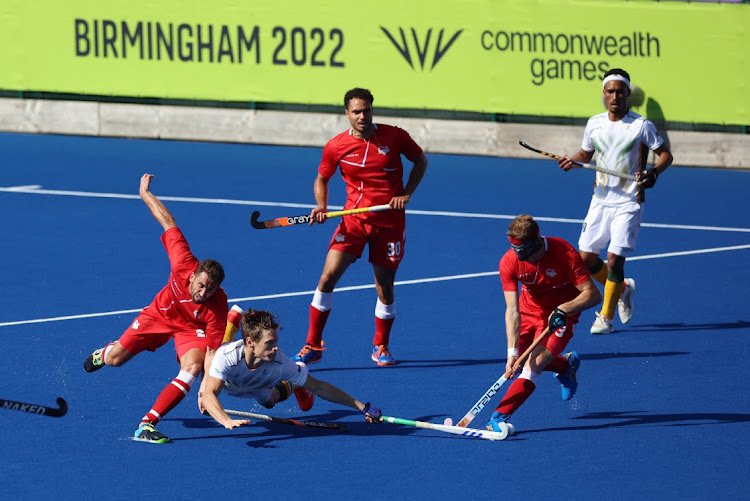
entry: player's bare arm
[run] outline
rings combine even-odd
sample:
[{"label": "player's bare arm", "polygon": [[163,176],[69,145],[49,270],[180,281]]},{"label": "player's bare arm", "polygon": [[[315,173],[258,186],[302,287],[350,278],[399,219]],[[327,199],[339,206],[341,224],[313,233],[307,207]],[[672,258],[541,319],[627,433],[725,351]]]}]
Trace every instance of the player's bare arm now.
[{"label": "player's bare arm", "polygon": [[574,164],[574,162],[585,163],[589,163],[593,157],[594,152],[589,152],[585,150],[581,149],[575,154],[571,157],[567,155],[562,156],[558,160],[558,164],[564,171],[568,171],[575,168],[579,168],[582,166]]},{"label": "player's bare arm", "polygon": [[252,421],[248,420],[236,420],[231,418],[227,415],[218,399],[218,396],[224,388],[224,382],[220,379],[209,375],[204,378],[205,386],[202,384],[205,390],[203,397],[205,409],[217,422],[229,430],[241,426],[248,424]]},{"label": "player's bare arm", "polygon": [[656,169],[658,174],[662,173],[671,165],[673,161],[673,157],[669,149],[665,143],[661,143],[663,144],[654,151],[657,156],[657,160],[654,168]]},{"label": "player's bare arm", "polygon": [[[319,380],[309,375],[303,387],[308,390],[314,393],[319,397],[331,402],[346,406],[361,412],[366,408],[367,405],[355,399],[340,389],[324,381]],[[367,414],[365,419],[369,422],[379,422],[379,419],[372,418]]]},{"label": "player's bare arm", "polygon": [[321,224],[325,222],[327,218],[326,218],[328,195],[328,183],[330,178],[326,178],[319,173],[314,182],[314,196],[316,201],[317,207],[311,210],[310,226],[315,223]]},{"label": "player's bare arm", "polygon": [[659,175],[671,165],[673,160],[673,156],[664,142],[660,147],[653,151],[657,156],[657,160],[653,168],[649,169],[642,173],[639,173],[639,179],[638,184],[643,186],[646,188],[650,188],[654,186]]},{"label": "player's bare arm", "polygon": [[[509,371],[513,372],[514,365],[517,360],[519,355],[517,347],[520,334],[520,318],[518,300],[518,295],[517,291],[503,291],[506,304],[505,320],[506,334],[507,339],[508,355],[506,363],[506,372]],[[516,355],[511,355],[511,352]]]},{"label": "player's bare arm", "polygon": [[575,287],[579,290],[579,294],[572,300],[558,306],[559,309],[564,311],[567,314],[569,314],[586,310],[599,304],[602,300],[601,293],[590,277],[587,281]]},{"label": "player's bare arm", "polygon": [[411,196],[416,190],[422,179],[423,178],[427,168],[427,159],[423,153],[414,163],[405,187],[400,195],[393,197],[388,204],[394,209],[404,209],[410,200]]},{"label": "player's bare arm", "polygon": [[151,181],[154,175],[148,174],[144,174],[141,179],[139,193],[140,196],[151,212],[153,216],[162,226],[164,231],[177,226],[177,225],[171,213],[157,197],[150,192],[150,187]]},{"label": "player's bare arm", "polygon": [[206,355],[204,361],[204,376],[202,379],[198,394],[198,402],[199,410],[202,414],[206,414],[207,412],[203,403],[203,395],[204,395],[208,372],[216,352],[217,351],[209,347],[206,351]]}]

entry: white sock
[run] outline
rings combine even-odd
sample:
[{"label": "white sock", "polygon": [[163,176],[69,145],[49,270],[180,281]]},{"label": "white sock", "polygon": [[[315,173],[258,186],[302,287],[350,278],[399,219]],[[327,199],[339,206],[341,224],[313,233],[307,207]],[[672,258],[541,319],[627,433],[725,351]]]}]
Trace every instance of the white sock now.
[{"label": "white sock", "polygon": [[525,379],[529,380],[533,383],[536,384],[537,381],[540,376],[540,374],[532,371],[528,368],[523,368],[521,374],[519,375],[519,379]]},{"label": "white sock", "polygon": [[386,305],[381,302],[379,297],[376,302],[375,315],[378,318],[386,320],[396,317],[396,309],[395,302],[389,305]]},{"label": "white sock", "polygon": [[333,298],[333,293],[325,293],[320,291],[316,288],[311,304],[315,308],[322,312],[330,310],[332,306]]}]

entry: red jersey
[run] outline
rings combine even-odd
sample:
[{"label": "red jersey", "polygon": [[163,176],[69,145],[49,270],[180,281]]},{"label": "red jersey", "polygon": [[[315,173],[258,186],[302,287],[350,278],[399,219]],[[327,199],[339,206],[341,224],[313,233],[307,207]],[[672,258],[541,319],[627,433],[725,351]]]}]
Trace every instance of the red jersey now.
[{"label": "red jersey", "polygon": [[176,331],[195,331],[199,329],[204,331],[208,339],[216,338],[223,339],[227,322],[228,308],[226,292],[220,286],[207,301],[199,305],[193,302],[189,288],[189,277],[197,269],[199,261],[190,251],[188,243],[178,227],[174,227],[165,231],[161,237],[162,242],[170,260],[171,271],[168,283],[155,297],[151,304],[145,310],[147,314],[159,319]]},{"label": "red jersey", "polygon": [[[519,260],[515,252],[510,248],[500,260],[499,269],[503,291],[518,291],[518,281],[522,284],[519,302],[519,312],[527,314],[537,314],[548,313],[561,304],[570,301],[580,293],[577,287],[589,279],[590,275],[579,254],[569,243],[560,238],[544,237],[546,250],[539,262],[533,264]],[[580,312],[568,316],[576,321]]]},{"label": "red jersey", "polygon": [[[352,135],[351,129],[340,134],[328,141],[324,148],[321,162],[318,169],[319,174],[328,179],[340,168],[342,177],[346,184],[347,198],[344,210],[386,204],[403,190],[403,169],[401,154],[414,163],[422,154],[422,149],[414,141],[406,131],[398,127],[375,123],[375,133],[367,139],[357,138]],[[405,224],[405,211],[392,211],[357,214],[353,216],[364,220],[369,224],[387,227],[395,227]]]}]

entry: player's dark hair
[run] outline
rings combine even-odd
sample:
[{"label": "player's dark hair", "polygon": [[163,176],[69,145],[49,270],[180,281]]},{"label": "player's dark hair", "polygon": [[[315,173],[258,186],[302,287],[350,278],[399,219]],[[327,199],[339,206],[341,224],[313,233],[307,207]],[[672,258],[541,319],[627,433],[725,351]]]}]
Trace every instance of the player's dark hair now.
[{"label": "player's dark hair", "polygon": [[602,80],[608,76],[613,75],[620,75],[624,77],[628,80],[630,80],[630,76],[629,75],[625,70],[618,68],[613,68],[606,72],[602,78]]},{"label": "player's dark hair", "polygon": [[368,89],[360,88],[355,88],[350,90],[345,94],[344,99],[345,109],[348,109],[348,105],[351,99],[358,98],[367,101],[371,106],[374,101],[374,97]]},{"label": "player's dark hair", "polygon": [[249,338],[254,342],[259,342],[262,336],[263,330],[277,330],[282,327],[278,324],[276,315],[267,311],[260,310],[248,309],[243,315],[241,324],[242,328],[242,337],[244,341]]},{"label": "player's dark hair", "polygon": [[510,224],[508,229],[507,236],[522,241],[526,241],[535,236],[538,232],[538,225],[529,214],[523,214],[516,217]]},{"label": "player's dark hair", "polygon": [[221,284],[225,277],[225,273],[223,267],[218,261],[209,258],[200,262],[195,272],[196,275],[205,272],[213,284]]}]

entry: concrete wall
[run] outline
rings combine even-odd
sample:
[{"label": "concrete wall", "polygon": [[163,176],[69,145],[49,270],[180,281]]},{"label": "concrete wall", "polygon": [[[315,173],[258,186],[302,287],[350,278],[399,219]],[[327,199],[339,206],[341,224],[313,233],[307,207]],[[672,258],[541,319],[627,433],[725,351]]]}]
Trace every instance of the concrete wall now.
[{"label": "concrete wall", "polygon": [[[172,106],[161,106],[71,101],[0,99],[0,131],[9,132],[61,134],[267,144],[323,147],[326,141],[349,126],[344,114],[332,114]],[[579,150],[583,131],[583,126],[563,126],[389,117],[376,115],[376,121],[401,126],[429,153],[465,154],[503,157],[542,158],[537,155],[518,146],[518,140],[561,154],[571,154]],[[667,131],[666,136],[670,142],[676,166],[712,167],[750,170],[750,135],[738,134]]]}]

